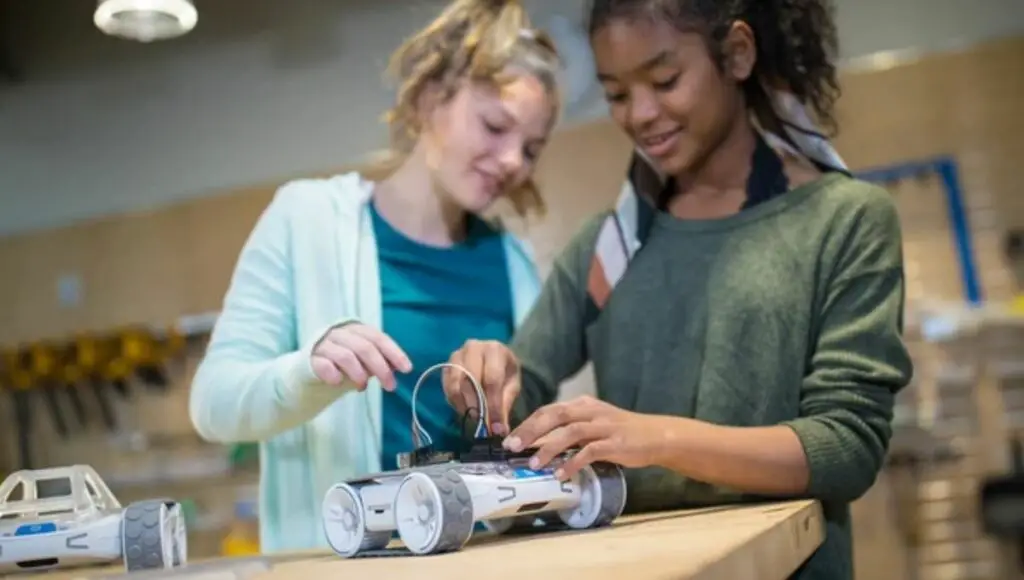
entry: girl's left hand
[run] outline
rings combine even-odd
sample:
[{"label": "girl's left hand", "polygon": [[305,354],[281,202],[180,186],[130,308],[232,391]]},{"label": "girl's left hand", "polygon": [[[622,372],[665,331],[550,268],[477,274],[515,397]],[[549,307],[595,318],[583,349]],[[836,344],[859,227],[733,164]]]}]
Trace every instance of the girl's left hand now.
[{"label": "girl's left hand", "polygon": [[513,452],[532,447],[539,448],[529,464],[531,468],[538,469],[547,465],[560,454],[574,447],[580,450],[556,469],[555,475],[561,480],[567,480],[588,464],[598,461],[605,461],[628,467],[643,467],[656,464],[659,452],[665,443],[669,417],[641,414],[624,410],[589,396],[585,396],[544,406],[533,413],[505,438],[504,446]]}]

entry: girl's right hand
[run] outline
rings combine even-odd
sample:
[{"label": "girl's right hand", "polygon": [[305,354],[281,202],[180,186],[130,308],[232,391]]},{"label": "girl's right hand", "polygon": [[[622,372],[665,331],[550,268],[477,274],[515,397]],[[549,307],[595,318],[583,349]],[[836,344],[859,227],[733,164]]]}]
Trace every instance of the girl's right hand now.
[{"label": "girl's right hand", "polygon": [[315,346],[311,355],[311,366],[317,378],[327,384],[338,385],[347,379],[356,385],[357,390],[364,390],[371,378],[376,377],[385,390],[392,391],[396,388],[395,371],[403,373],[411,372],[412,364],[405,352],[389,337],[381,331],[359,323],[348,323],[330,330]]},{"label": "girl's right hand", "polygon": [[479,401],[477,394],[464,372],[453,368],[445,368],[443,383],[446,398],[459,414],[467,413],[467,409],[478,409],[484,403],[490,415],[492,424],[487,426],[491,433],[497,435],[507,435],[510,429],[509,418],[513,404],[518,396],[520,389],[520,369],[518,360],[513,352],[503,343],[496,341],[469,340],[457,351],[450,356],[449,363],[462,368],[478,381],[484,392],[486,401]]}]

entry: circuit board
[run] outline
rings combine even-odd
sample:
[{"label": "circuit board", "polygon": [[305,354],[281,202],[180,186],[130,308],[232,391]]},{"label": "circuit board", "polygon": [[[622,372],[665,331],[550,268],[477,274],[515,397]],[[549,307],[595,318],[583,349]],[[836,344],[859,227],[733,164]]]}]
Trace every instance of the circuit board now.
[{"label": "circuit board", "polygon": [[496,462],[527,458],[536,453],[537,448],[530,448],[515,452],[505,449],[502,444],[503,438],[499,436],[490,436],[474,439],[464,450],[456,452],[435,450],[431,445],[422,447],[410,452],[398,454],[398,467],[401,469],[446,463],[456,461],[463,463]]}]

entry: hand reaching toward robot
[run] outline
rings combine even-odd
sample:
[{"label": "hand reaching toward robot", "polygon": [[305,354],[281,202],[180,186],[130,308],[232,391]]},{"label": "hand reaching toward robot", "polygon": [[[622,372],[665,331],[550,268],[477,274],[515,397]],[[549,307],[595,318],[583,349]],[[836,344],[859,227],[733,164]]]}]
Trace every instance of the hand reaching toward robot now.
[{"label": "hand reaching toward robot", "polygon": [[408,356],[389,336],[374,328],[358,323],[349,323],[331,329],[317,343],[312,351],[310,361],[314,374],[323,382],[333,385],[339,385],[346,379],[354,383],[358,390],[364,390],[370,378],[377,377],[385,390],[392,391],[396,388],[395,372],[411,372],[412,364]]},{"label": "hand reaching toward robot", "polygon": [[665,439],[670,432],[662,417],[631,412],[589,396],[577,398],[544,406],[533,413],[505,438],[503,446],[514,452],[533,447],[538,448],[528,464],[533,469],[543,468],[571,449],[577,449],[555,470],[555,476],[562,481],[569,480],[587,466],[595,462],[608,462],[627,467],[644,467],[657,464],[658,450],[664,446]]},{"label": "hand reaching toward robot", "polygon": [[[533,437],[531,431],[516,430],[520,448],[515,452],[504,449],[493,428],[507,425],[509,409],[519,391],[518,368],[511,353],[496,343],[470,342],[448,362],[434,365],[422,372],[411,393],[411,431],[414,448],[397,456],[398,469],[354,478],[331,486],[324,498],[321,517],[329,546],[346,559],[385,550],[395,532],[411,554],[433,554],[460,550],[472,535],[476,523],[483,522],[494,533],[503,533],[514,528],[536,529],[538,521],[551,522],[553,515],[571,529],[592,529],[610,525],[624,510],[627,484],[621,466],[598,460],[598,451],[589,452],[593,459],[572,466],[573,474],[554,476],[559,463],[572,455],[554,456],[557,446],[570,447],[578,438],[549,436],[541,456],[533,448],[523,448],[523,437]],[[417,396],[427,376],[439,370],[445,373],[443,382],[448,400],[463,412],[463,422],[476,414],[476,428],[461,450],[438,450],[417,416]],[[591,415],[553,412],[549,409],[530,424],[535,434],[558,433],[558,427],[574,428],[558,418],[585,418]],[[542,459],[552,466],[541,469],[526,465]],[[485,377],[491,388],[486,392],[479,377]],[[595,414],[592,418],[607,418],[608,414]],[[497,409],[502,418],[492,418]]]},{"label": "hand reaching toward robot", "polygon": [[[461,415],[472,409],[476,409],[479,404],[477,393],[469,377],[477,377],[485,395],[487,411],[493,419],[492,424],[487,426],[491,433],[497,435],[506,435],[509,431],[509,416],[512,406],[520,392],[520,372],[518,360],[506,345],[497,341],[487,341],[469,340],[459,350],[452,354],[449,360],[450,367],[445,368],[443,378],[444,391],[449,402]],[[457,368],[462,368],[466,372],[460,372]]]},{"label": "hand reaching toward robot", "polygon": [[486,407],[495,424],[488,426],[493,434],[506,435],[505,447],[514,452],[533,447],[539,448],[530,465],[535,469],[546,467],[556,458],[569,450],[578,449],[556,472],[559,479],[568,480],[589,464],[600,461],[615,463],[627,467],[642,467],[654,464],[657,449],[666,434],[660,417],[626,411],[592,397],[582,397],[548,405],[537,410],[513,431],[509,433],[509,413],[520,391],[520,372],[518,360],[510,349],[500,342],[470,340],[450,357],[450,363],[466,370],[462,373],[454,368],[446,369],[443,384],[448,401],[460,412],[476,408],[479,399],[469,376],[478,377],[486,399]]}]

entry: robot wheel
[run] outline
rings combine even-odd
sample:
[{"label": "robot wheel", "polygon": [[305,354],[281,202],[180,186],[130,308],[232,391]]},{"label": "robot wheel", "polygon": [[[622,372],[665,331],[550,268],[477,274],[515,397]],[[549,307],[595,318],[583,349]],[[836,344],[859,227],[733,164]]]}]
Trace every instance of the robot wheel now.
[{"label": "robot wheel", "polygon": [[180,503],[168,500],[149,500],[131,504],[125,509],[121,523],[122,551],[125,568],[127,572],[146,570],[176,568],[187,564],[187,537],[183,512]]},{"label": "robot wheel", "polygon": [[441,472],[423,471],[410,473],[399,485],[394,504],[398,533],[406,547],[414,554],[421,555],[455,551],[461,549],[470,538],[474,525],[472,499],[468,488],[460,475],[452,469]]},{"label": "robot wheel", "polygon": [[574,529],[585,529],[603,527],[609,525],[623,513],[626,497],[626,487],[624,474],[620,466],[607,463],[594,463],[580,471],[581,501],[575,508],[560,511],[558,515],[567,526]]},{"label": "robot wheel", "polygon": [[387,532],[371,532],[366,529],[364,506],[357,488],[347,484],[341,483],[331,487],[325,495],[322,507],[324,532],[331,548],[339,555],[347,559],[365,551],[381,549],[387,546],[392,535]]}]

